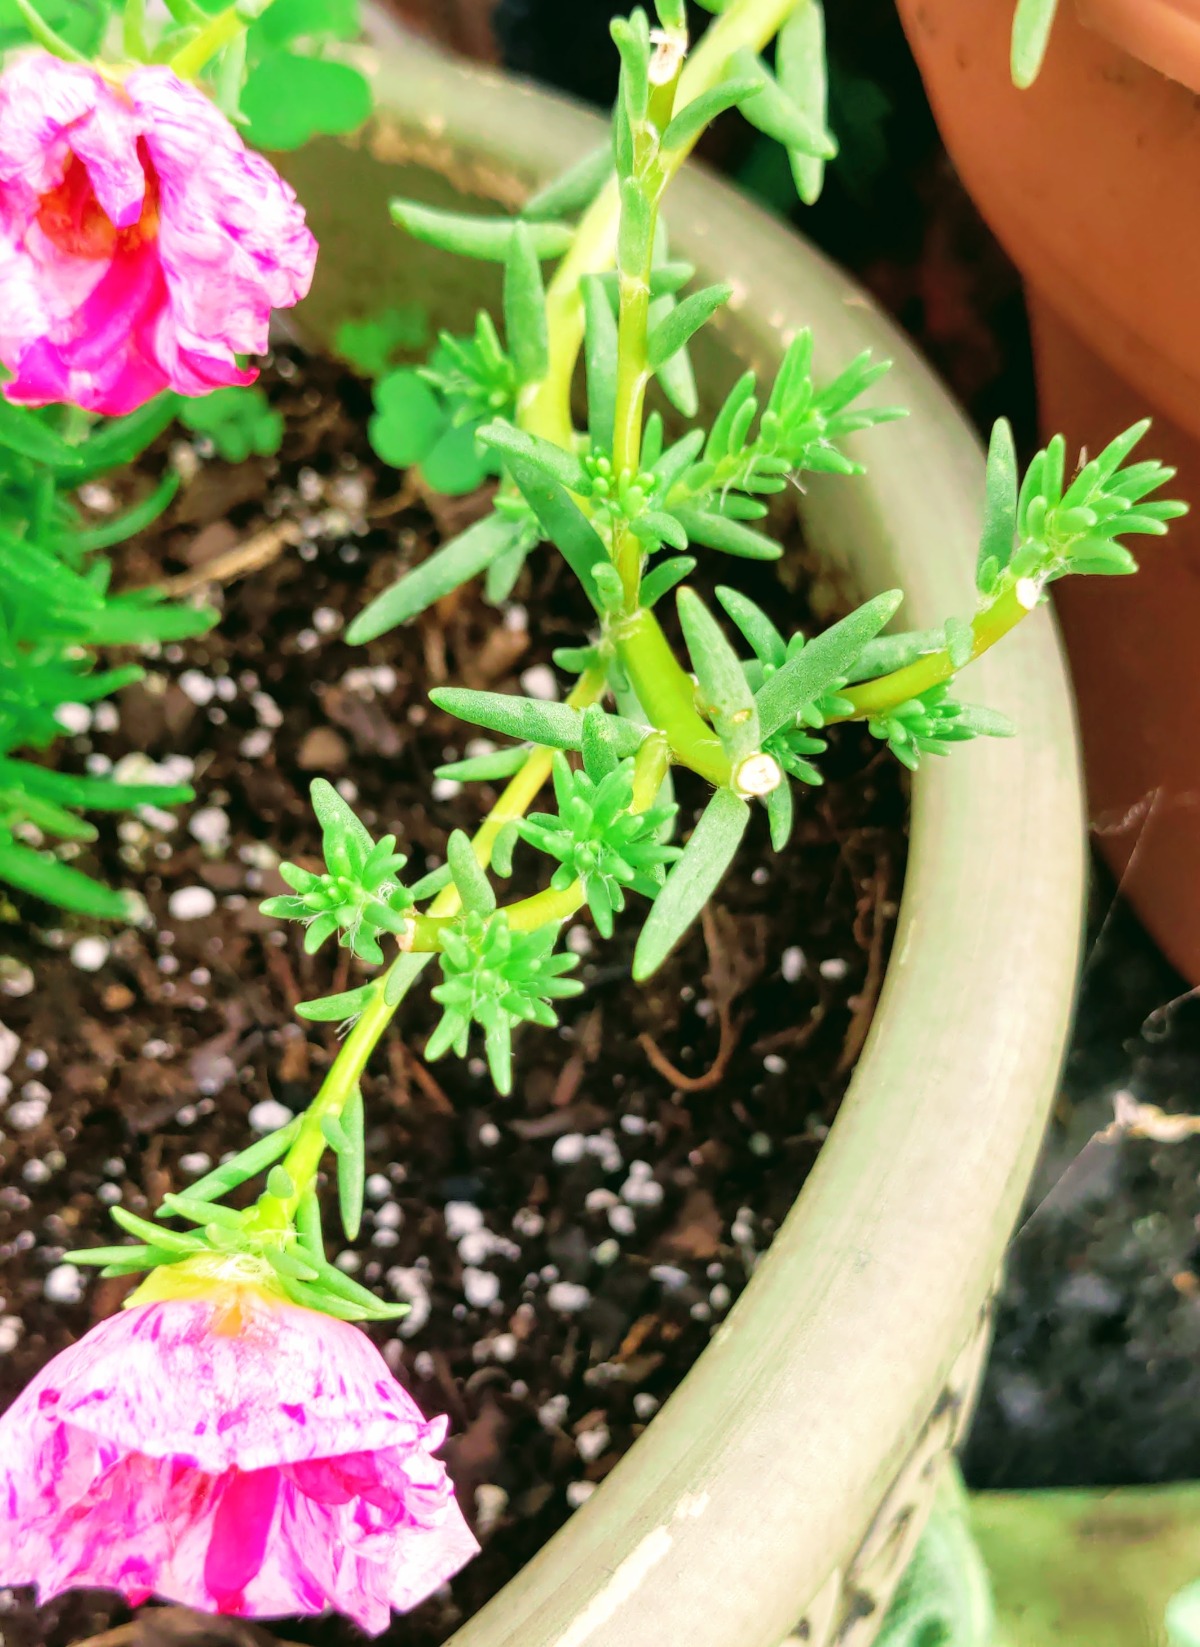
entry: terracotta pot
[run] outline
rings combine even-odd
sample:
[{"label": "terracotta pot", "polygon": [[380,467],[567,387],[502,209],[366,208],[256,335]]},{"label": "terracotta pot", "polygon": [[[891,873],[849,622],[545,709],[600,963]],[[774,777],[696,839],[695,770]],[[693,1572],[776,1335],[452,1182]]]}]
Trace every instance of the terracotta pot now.
[{"label": "terracotta pot", "polygon": [[[1012,87],[1008,63],[1013,0],[897,0],[949,153],[981,211],[1027,280],[1043,429],[1094,452],[1117,431],[1148,413],[1156,420],[1146,448],[1180,470],[1174,493],[1200,503],[1200,103],[1200,4],[1195,0],[1062,0],[1041,76],[1027,92]],[[1166,543],[1137,539],[1142,569],[1137,578],[1069,580],[1055,587],[1080,705],[1092,819],[1101,846],[1138,911],[1168,956],[1196,983],[1200,980],[1200,679],[1195,650],[1200,624],[1200,513],[1173,524]]]},{"label": "terracotta pot", "polygon": [[[971,1404],[986,1341],[987,1302],[1037,1154],[1070,1017],[1081,923],[1084,836],[1070,696],[1051,617],[1041,612],[973,670],[973,695],[1014,717],[1022,736],[973,744],[917,774],[909,861],[895,945],[868,1043],[816,1168],[748,1288],[689,1376],[599,1490],[520,1575],[454,1638],[456,1647],[777,1647],[791,1629],[810,1647],[863,1647],[873,1638]],[[982,493],[982,455],[963,417],[921,361],[853,283],[785,227],[702,170],[688,166],[671,193],[672,244],[709,280],[727,278],[741,295],[696,369],[709,400],[746,360],[772,375],[794,328],[811,322],[825,371],[868,346],[896,361],[886,392],[913,415],[871,434],[864,480],[813,479],[799,499],[809,540],[864,593],[903,583],[906,621],[928,626],[969,603]],[[376,27],[377,121],[354,145],[325,141],[284,159],[323,246],[306,324],[320,340],[341,316],[417,300],[436,322],[463,328],[476,304],[498,298],[498,271],[413,244],[389,225],[387,198],[399,193],[447,203],[478,196],[515,206],[532,186],[596,145],[597,119],[526,85],[440,59]]]}]

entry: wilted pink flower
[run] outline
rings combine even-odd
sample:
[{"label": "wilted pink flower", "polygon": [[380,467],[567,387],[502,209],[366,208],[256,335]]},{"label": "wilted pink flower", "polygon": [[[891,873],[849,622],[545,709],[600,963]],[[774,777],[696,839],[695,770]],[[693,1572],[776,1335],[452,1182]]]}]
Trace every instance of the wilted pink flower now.
[{"label": "wilted pink flower", "polygon": [[137,1304],[106,1320],[53,1360],[0,1419],[0,1585],[36,1584],[39,1602],[78,1585],[115,1589],[135,1606],[153,1594],[200,1609],[251,1616],[309,1615],[333,1606],[374,1634],[387,1627],[391,1609],[411,1609],[477,1552],[442,1464],[432,1456],[447,1432],[444,1417],[427,1423],[360,1329],[249,1286],[215,1282],[208,1291]]},{"label": "wilted pink flower", "polygon": [[0,361],[14,376],[3,390],[9,399],[34,405],[62,401],[107,414],[126,413],[168,387],[190,396],[254,380],[255,371],[238,367],[234,356],[265,352],[270,311],[296,303],[309,289],[317,248],[293,191],[261,156],[249,151],[231,125],[204,95],[163,66],[142,66],[108,79],[95,68],[33,51],[15,58],[0,76]]}]

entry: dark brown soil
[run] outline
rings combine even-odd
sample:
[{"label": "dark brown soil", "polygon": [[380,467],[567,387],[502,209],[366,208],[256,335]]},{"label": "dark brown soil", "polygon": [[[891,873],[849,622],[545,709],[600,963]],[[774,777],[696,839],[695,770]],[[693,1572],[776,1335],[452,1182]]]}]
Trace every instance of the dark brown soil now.
[{"label": "dark brown soil", "polygon": [[[552,647],[578,640],[587,615],[559,562],[540,553],[500,618],[471,592],[364,650],[344,643],[341,621],[484,504],[428,498],[373,459],[363,437],[368,390],[332,366],[287,356],[268,383],[288,422],[281,460],[233,468],[205,458],[165,526],[126,552],[121,574],[134,583],[191,570],[283,518],[302,535],[265,566],[211,589],[223,615],[212,634],[149,661],[150,677],[60,751],[64,767],[181,757],[199,793],[195,805],[106,825],[85,866],[146,895],[149,921],[98,943],[35,903],[21,906],[5,932],[0,1013],[18,1037],[0,1140],[0,1406],[55,1352],[119,1306],[128,1283],[89,1282],[61,1262],[64,1249],[113,1239],[106,1209],[118,1200],[140,1212],[309,1100],[337,1045],[332,1027],[301,1025],[294,1003],[352,981],[344,951],[304,957],[296,932],[258,914],[258,899],[281,888],[276,860],[320,856],[305,787],[316,772],[341,783],[375,833],[396,830],[416,873],[441,860],[450,828],[475,824],[495,792],[432,784],[431,769],[472,742],[472,732],[427,706],[428,687],[446,679],[511,690],[529,668],[545,681]],[[498,1099],[479,1059],[426,1066],[420,1057],[436,1011],[418,986],[366,1079],[370,1179],[363,1236],[339,1261],[385,1294],[411,1300],[411,1316],[378,1336],[390,1363],[426,1410],[451,1413],[450,1467],[485,1548],[455,1584],[392,1629],[391,1642],[434,1647],[500,1587],[602,1480],[707,1344],[802,1185],[840,1100],[878,996],[902,873],[905,801],[898,769],[857,729],[835,737],[824,787],[804,797],[793,849],[776,861],[759,827],[703,927],[648,987],[627,978],[637,913],[604,945],[583,921],[570,934],[588,990],[567,1006],[559,1033],[527,1032],[519,1042],[514,1096]],[[22,1595],[3,1599],[3,1647],[57,1647],[117,1624],[128,1615],[108,1596],[87,1593],[35,1612]],[[801,550],[777,572],[745,563],[720,567],[794,626],[810,620]],[[280,1626],[281,1637],[329,1644],[356,1639],[353,1627],[325,1620]],[[516,888],[542,865],[519,853]],[[685,817],[703,797],[684,789]]]}]

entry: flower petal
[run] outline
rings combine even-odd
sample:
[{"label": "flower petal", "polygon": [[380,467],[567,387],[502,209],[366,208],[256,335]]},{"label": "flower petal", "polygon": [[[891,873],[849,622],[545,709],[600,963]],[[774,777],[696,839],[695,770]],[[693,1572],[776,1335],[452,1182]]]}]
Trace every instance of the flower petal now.
[{"label": "flower petal", "polygon": [[[228,1318],[228,1294],[137,1305],[105,1321],[55,1360],[42,1378],[54,1374],[60,1416],[125,1450],[176,1458],[217,1475],[232,1467],[247,1470],[387,1447],[421,1447],[432,1430],[365,1334],[353,1325],[282,1301],[276,1302],[251,1289],[238,1289],[237,1330],[220,1330]],[[14,1426],[41,1382],[36,1379],[0,1422],[0,1457],[11,1420]]]}]

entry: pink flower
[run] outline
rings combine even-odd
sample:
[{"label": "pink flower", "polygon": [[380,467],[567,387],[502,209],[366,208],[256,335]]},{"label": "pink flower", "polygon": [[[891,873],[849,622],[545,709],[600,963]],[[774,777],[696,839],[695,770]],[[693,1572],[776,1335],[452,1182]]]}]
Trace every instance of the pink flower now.
[{"label": "pink flower", "polygon": [[18,57],[0,74],[0,361],[15,376],[3,389],[8,399],[34,405],[62,401],[111,415],[128,412],[168,387],[190,396],[255,379],[255,370],[239,368],[234,356],[260,354],[267,349],[269,312],[298,302],[309,288],[317,249],[293,192],[262,157],[247,150],[235,130],[204,95],[163,66],[136,66],[118,82],[87,66],[33,51]]},{"label": "pink flower", "polygon": [[426,1422],[365,1335],[352,1325],[273,1297],[258,1287],[206,1279],[191,1294],[135,1305],[103,1322],[49,1364],[0,1419],[0,1585],[36,1584],[40,1602],[76,1585],[116,1589],[135,1606],[153,1594],[200,1609],[250,1616],[312,1614],[333,1606],[374,1634],[387,1627],[391,1609],[410,1609],[456,1572],[477,1550],[435,1451],[445,1438],[446,1418]]}]

